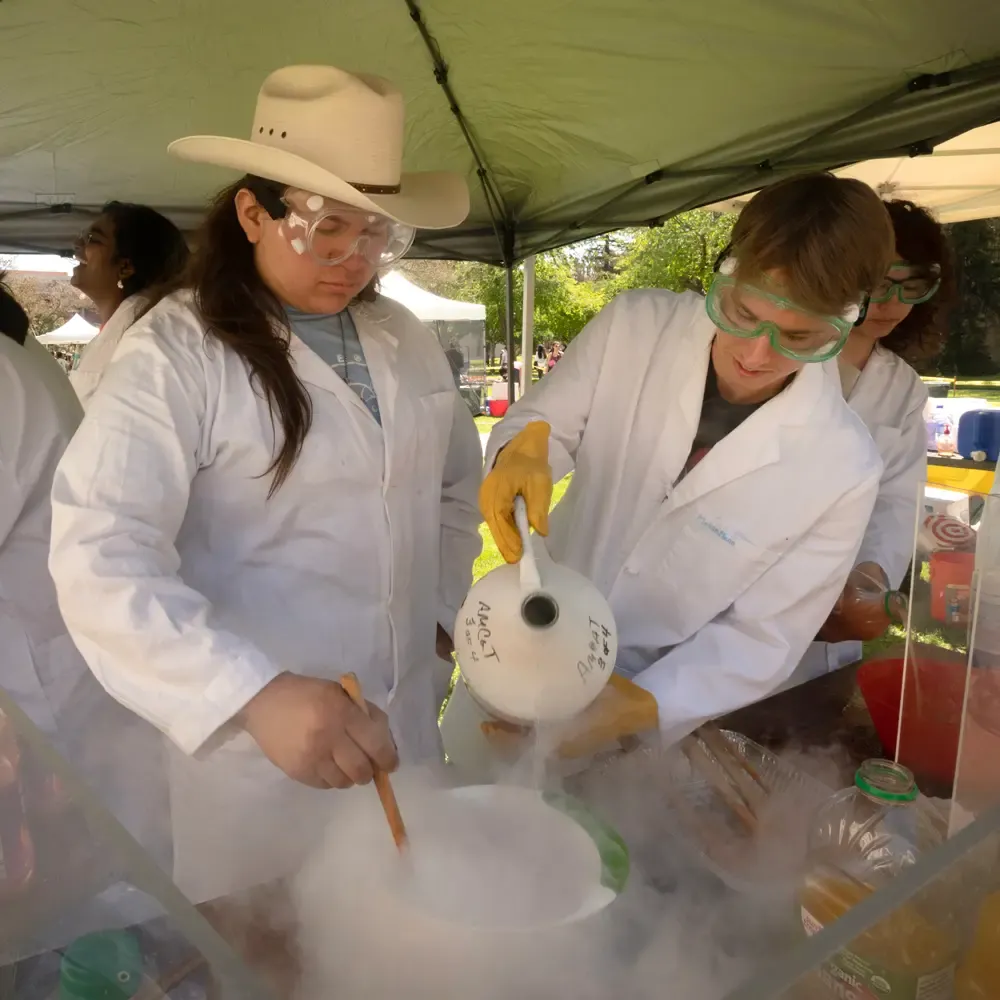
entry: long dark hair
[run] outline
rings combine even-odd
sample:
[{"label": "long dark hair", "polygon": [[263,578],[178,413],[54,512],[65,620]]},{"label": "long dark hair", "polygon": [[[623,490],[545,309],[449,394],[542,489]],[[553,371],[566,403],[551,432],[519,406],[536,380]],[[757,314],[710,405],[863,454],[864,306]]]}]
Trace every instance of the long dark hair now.
[{"label": "long dark hair", "polygon": [[[312,422],[311,398],[296,374],[291,354],[287,315],[281,302],[263,281],[255,265],[254,250],[239,221],[234,199],[241,189],[260,190],[262,184],[274,186],[282,194],[283,186],[248,175],[216,194],[194,239],[195,248],[183,277],[160,286],[150,298],[146,312],[166,295],[185,286],[193,290],[194,302],[209,335],[236,353],[245,362],[252,384],[263,393],[271,414],[273,427],[276,416],[282,431],[281,446],[264,475],[274,473],[269,497],[285,482],[299,456]],[[375,278],[356,298],[371,302],[375,297],[377,284]]]},{"label": "long dark hair", "polygon": [[30,322],[26,313],[5,283],[7,276],[6,272],[0,272],[0,333],[23,346],[28,335]]},{"label": "long dark hair", "polygon": [[101,210],[113,222],[114,256],[118,259],[128,260],[134,272],[122,280],[124,296],[131,296],[171,280],[182,272],[188,261],[189,251],[183,236],[177,226],[159,212],[146,205],[110,201]]},{"label": "long dark hair", "polygon": [[923,208],[908,200],[889,200],[885,204],[894,227],[897,256],[910,264],[924,266],[938,265],[940,269],[940,288],[930,300],[913,306],[909,314],[891,333],[881,340],[881,344],[918,368],[937,357],[943,348],[947,333],[947,315],[956,298],[956,277],[952,252],[943,227]]}]

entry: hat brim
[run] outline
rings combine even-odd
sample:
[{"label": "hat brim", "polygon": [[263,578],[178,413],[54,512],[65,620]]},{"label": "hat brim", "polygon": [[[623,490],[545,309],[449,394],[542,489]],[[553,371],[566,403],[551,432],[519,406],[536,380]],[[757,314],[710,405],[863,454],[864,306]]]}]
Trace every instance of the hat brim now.
[{"label": "hat brim", "polygon": [[343,179],[295,154],[251,141],[219,136],[191,136],[176,140],[168,145],[168,153],[185,160],[215,165],[259,176],[386,216],[417,229],[445,229],[459,225],[469,213],[469,196],[467,184],[460,174],[449,172],[402,173],[399,193],[387,195],[365,194]]}]

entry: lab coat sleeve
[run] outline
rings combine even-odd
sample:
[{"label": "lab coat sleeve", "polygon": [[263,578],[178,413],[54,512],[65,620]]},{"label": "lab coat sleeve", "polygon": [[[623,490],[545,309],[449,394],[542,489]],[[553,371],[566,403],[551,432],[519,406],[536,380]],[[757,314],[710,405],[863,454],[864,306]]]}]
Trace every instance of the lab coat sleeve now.
[{"label": "lab coat sleeve", "polygon": [[858,555],[858,562],[873,562],[884,568],[893,589],[900,585],[912,558],[920,488],[927,478],[927,455],[926,428],[923,418],[923,407],[927,397],[925,392],[917,396],[917,402],[907,413],[899,431],[898,441],[894,441],[892,453],[884,455],[885,466],[873,512]]},{"label": "lab coat sleeve", "polygon": [[2,418],[0,426],[0,548],[4,545],[10,533],[21,516],[29,491],[20,473],[18,458],[22,450],[30,413],[24,388],[14,366],[4,357],[0,356],[0,399]]},{"label": "lab coat sleeve", "polygon": [[636,676],[635,682],[656,697],[663,738],[672,744],[711,718],[716,718],[769,696],[790,676],[834,604],[852,567],[877,494],[878,477],[874,474],[832,505],[827,514],[724,612]]},{"label": "lab coat sleeve", "polygon": [[491,469],[500,450],[531,421],[546,421],[550,424],[549,459],[554,481],[558,481],[574,470],[577,454],[591,409],[599,375],[613,329],[617,321],[623,318],[628,308],[627,296],[619,296],[595,316],[570,344],[557,364],[513,406],[503,420],[493,427],[486,450],[485,469]]},{"label": "lab coat sleeve", "polygon": [[477,428],[470,412],[460,394],[455,392],[455,411],[445,463],[442,485],[439,600],[439,622],[450,637],[453,633],[459,610],[472,583],[473,564],[483,548],[479,528],[481,520],[477,501],[482,469],[482,449]]},{"label": "lab coat sleeve", "polygon": [[126,338],[57,470],[53,488],[53,525],[50,567],[67,627],[94,674],[114,698],[159,728],[185,752],[195,754],[223,735],[219,730],[280,671],[258,648],[239,636],[215,626],[210,602],[180,579],[176,539],[186,513],[193,477],[212,458],[209,448],[212,402],[220,376],[191,330],[141,330]]}]

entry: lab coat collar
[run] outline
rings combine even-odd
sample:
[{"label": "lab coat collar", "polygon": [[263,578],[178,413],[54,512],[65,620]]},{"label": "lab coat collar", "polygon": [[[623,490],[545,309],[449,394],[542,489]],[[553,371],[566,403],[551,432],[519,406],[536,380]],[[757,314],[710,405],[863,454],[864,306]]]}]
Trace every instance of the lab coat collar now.
[{"label": "lab coat collar", "polygon": [[[708,493],[759,469],[778,462],[781,458],[782,444],[797,436],[801,427],[808,423],[816,406],[834,386],[831,377],[822,364],[806,364],[785,389],[754,412],[743,423],[714,446],[709,454],[690,471],[676,487],[672,500],[674,507],[693,502]],[[704,393],[703,389],[697,400],[696,426]]]},{"label": "lab coat collar", "polygon": [[[357,330],[384,422],[393,412],[397,382],[395,374],[399,339],[385,328],[385,314],[376,307],[362,305],[350,307],[350,314]],[[297,375],[306,383],[333,394],[345,405],[358,408],[369,419],[373,419],[370,412],[354,390],[350,388],[333,368],[308,347],[299,337],[292,333],[289,344]]]}]

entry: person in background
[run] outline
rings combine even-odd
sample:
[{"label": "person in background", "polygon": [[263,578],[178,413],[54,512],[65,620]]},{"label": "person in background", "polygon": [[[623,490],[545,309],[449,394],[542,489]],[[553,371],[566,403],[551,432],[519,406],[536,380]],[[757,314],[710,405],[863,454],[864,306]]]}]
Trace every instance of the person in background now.
[{"label": "person in background", "polygon": [[886,594],[900,586],[912,557],[919,491],[927,476],[926,431],[923,412],[929,394],[913,366],[935,359],[943,348],[946,314],[954,299],[956,285],[951,253],[943,227],[925,210],[909,201],[893,200],[886,203],[895,234],[894,260],[879,285],[873,290],[864,323],[854,329],[837,361],[846,400],[867,426],[883,460],[884,469],[875,506],[854,568],[839,602],[819,635],[828,642],[814,643],[789,683],[796,684],[861,659],[863,642],[880,636],[891,623]]},{"label": "person in background", "polygon": [[554,342],[548,353],[546,361],[546,373],[551,372],[562,356],[563,351],[562,346],[559,342]]},{"label": "person in background", "polygon": [[109,697],[87,668],[64,624],[48,567],[51,514],[50,492],[55,470],[82,417],[82,408],[60,364],[28,331],[28,317],[0,278],[0,685],[86,781],[87,785],[162,865],[170,866],[165,775],[161,742],[155,730]]},{"label": "person in background", "polygon": [[[608,598],[620,633],[616,675],[593,704],[568,726],[563,755],[586,755],[619,738],[659,728],[664,741],[674,742],[702,723],[768,696],[790,676],[836,601],[855,561],[876,497],[882,464],[865,426],[846,404],[834,373],[825,364],[844,348],[867,294],[881,282],[892,259],[894,233],[885,208],[868,185],[817,173],[782,182],[761,191],[741,213],[706,300],[695,294],[644,289],[619,296],[582,330],[552,372],[493,429],[486,452],[487,473],[480,492],[481,510],[508,562],[520,557],[520,542],[513,520],[514,498],[523,495],[533,528],[547,538],[551,557],[588,576]],[[552,483],[572,471],[573,481],[548,522]]]},{"label": "person in background", "polygon": [[111,201],[107,204],[89,228],[79,236],[74,246],[74,253],[78,262],[70,279],[72,284],[91,299],[98,313],[101,325],[100,331],[84,349],[70,375],[70,380],[85,407],[96,389],[122,338],[142,309],[149,290],[176,278],[186,265],[189,254],[183,235],[171,221],[148,206]]},{"label": "person in background", "polygon": [[[483,462],[478,434],[436,336],[401,305],[375,293],[375,275],[409,250],[417,227],[442,229],[459,224],[468,212],[468,189],[458,173],[402,174],[403,96],[388,81],[324,66],[290,66],[270,74],[260,91],[250,140],[202,135],[178,140],[169,149],[182,159],[220,165],[243,175],[218,194],[208,211],[182,286],[158,299],[123,340],[54,479],[51,568],[67,625],[89,665],[110,693],[169,737],[175,882],[196,903],[288,876],[318,840],[329,818],[329,791],[371,782],[374,770],[441,755],[437,716],[451,674],[450,635],[481,547],[476,497]],[[370,705],[358,708],[337,681],[356,672]]]}]

